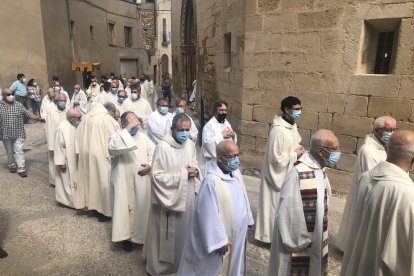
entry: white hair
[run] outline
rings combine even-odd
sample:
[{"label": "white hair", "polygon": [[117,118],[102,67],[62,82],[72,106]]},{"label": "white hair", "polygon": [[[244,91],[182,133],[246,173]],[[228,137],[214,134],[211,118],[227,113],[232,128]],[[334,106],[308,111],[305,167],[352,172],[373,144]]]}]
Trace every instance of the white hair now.
[{"label": "white hair", "polygon": [[393,118],[389,116],[382,116],[375,119],[374,122],[373,126],[374,130],[377,129],[383,128],[385,126],[385,122],[387,121],[391,121],[395,123],[396,125],[396,120]]},{"label": "white hair", "polygon": [[327,140],[327,136],[331,136],[329,135],[335,136],[335,135],[332,131],[323,129],[317,131],[312,135],[310,143],[310,150],[315,150],[319,147],[325,145]]}]

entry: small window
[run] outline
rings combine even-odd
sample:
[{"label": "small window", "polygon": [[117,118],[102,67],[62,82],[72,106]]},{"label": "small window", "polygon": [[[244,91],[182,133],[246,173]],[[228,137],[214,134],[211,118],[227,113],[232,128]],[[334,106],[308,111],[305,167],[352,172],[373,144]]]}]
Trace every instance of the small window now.
[{"label": "small window", "polygon": [[124,29],[125,45],[125,47],[132,47],[132,28],[130,27],[125,26]]},{"label": "small window", "polygon": [[163,25],[162,40],[162,44],[163,46],[167,46],[170,42],[170,34],[167,30],[167,22],[166,18],[163,18]]},{"label": "small window", "polygon": [[401,19],[377,19],[375,20],[368,20],[364,22],[364,31],[363,46],[361,50],[359,66],[358,67],[358,73],[363,74],[392,74],[394,70],[394,66],[397,53],[397,49],[399,36]]},{"label": "small window", "polygon": [[69,25],[70,30],[69,28],[70,34],[72,37],[74,34],[74,26],[75,22],[74,21],[70,21],[70,27]]},{"label": "small window", "polygon": [[224,67],[227,68],[231,67],[231,42],[232,38],[231,37],[231,33],[226,33],[224,36],[224,51],[223,49],[224,57]]},{"label": "small window", "polygon": [[115,23],[111,22],[108,22],[108,41],[109,45],[115,45]]},{"label": "small window", "polygon": [[92,26],[89,27],[90,35],[90,39],[93,40],[95,39],[94,27]]}]

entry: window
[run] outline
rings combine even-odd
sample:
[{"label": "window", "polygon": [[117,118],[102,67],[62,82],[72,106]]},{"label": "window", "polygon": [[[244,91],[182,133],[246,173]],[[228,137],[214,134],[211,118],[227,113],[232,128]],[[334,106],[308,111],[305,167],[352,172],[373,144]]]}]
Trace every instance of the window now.
[{"label": "window", "polygon": [[167,46],[170,42],[170,34],[167,30],[167,22],[166,18],[163,18],[163,24],[162,41],[162,45]]},{"label": "window", "polygon": [[223,52],[224,54],[224,67],[227,68],[231,67],[231,33],[227,33],[225,34],[224,35],[224,48]]},{"label": "window", "polygon": [[108,22],[108,41],[109,45],[115,45],[115,23],[111,22]]},{"label": "window", "polygon": [[125,47],[132,47],[132,28],[130,27],[125,26],[124,29],[125,45]]},{"label": "window", "polygon": [[392,74],[394,69],[395,60],[397,52],[398,40],[399,36],[401,19],[378,19],[374,20],[368,20],[364,22],[363,43],[360,55],[360,60],[358,68],[358,73],[365,74]]},{"label": "window", "polygon": [[91,26],[89,28],[90,35],[90,39],[93,40],[95,39],[94,28],[95,27]]},{"label": "window", "polygon": [[75,22],[74,21],[70,21],[69,32],[70,30],[70,35],[73,36],[74,34],[74,26]]}]

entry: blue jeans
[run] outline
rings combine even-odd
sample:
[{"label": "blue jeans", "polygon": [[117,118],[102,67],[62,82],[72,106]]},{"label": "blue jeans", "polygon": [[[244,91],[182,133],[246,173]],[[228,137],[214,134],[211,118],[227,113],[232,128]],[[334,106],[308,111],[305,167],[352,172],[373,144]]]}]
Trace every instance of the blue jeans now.
[{"label": "blue jeans", "polygon": [[33,114],[38,115],[40,115],[40,111],[41,103],[40,101],[36,101],[32,99],[31,102],[32,110]]}]

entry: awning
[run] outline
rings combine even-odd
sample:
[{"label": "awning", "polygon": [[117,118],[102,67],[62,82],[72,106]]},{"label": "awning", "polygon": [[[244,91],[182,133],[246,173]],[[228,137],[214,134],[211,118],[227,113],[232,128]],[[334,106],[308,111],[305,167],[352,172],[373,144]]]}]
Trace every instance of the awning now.
[{"label": "awning", "polygon": [[101,66],[101,62],[97,62],[93,63],[89,62],[82,62],[80,63],[72,63],[72,71],[80,71],[82,72],[86,70],[87,71],[99,71]]}]

